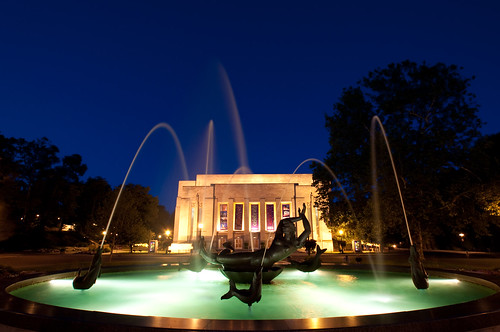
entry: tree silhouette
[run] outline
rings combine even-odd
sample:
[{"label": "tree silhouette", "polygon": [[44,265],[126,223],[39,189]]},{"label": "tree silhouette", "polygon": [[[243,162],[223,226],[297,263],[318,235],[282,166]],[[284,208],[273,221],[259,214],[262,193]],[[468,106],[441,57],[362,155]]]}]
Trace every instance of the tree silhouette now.
[{"label": "tree silhouette", "polygon": [[[407,60],[370,72],[355,85],[344,89],[338,102],[334,104],[332,114],[326,116],[326,127],[330,134],[329,140],[330,148],[324,161],[338,176],[352,200],[359,220],[353,222],[353,227],[367,236],[374,238],[372,209],[370,171],[370,122],[373,115],[378,115],[384,125],[391,147],[402,188],[411,228],[420,244],[427,247],[435,246],[434,238],[446,230],[447,225],[440,224],[447,212],[444,208],[449,175],[462,167],[473,144],[479,136],[481,122],[477,116],[478,107],[474,96],[469,90],[472,78],[464,78],[457,66],[438,63],[434,65],[418,64]],[[377,144],[377,170],[382,209],[382,242],[406,238],[406,233],[395,184],[385,146]],[[320,205],[325,217],[336,213],[341,199],[337,189],[331,185],[331,180],[319,165],[314,165],[314,180],[320,194]],[[379,142],[382,133],[378,130],[375,136]]]}]

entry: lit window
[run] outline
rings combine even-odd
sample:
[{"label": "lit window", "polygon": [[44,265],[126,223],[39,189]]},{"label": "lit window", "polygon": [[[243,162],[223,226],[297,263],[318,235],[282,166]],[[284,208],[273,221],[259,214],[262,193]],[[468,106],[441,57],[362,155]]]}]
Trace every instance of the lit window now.
[{"label": "lit window", "polygon": [[260,230],[260,214],[259,203],[251,203],[250,206],[250,217],[251,231],[254,232],[259,232]]},{"label": "lit window", "polygon": [[266,231],[275,231],[275,207],[274,203],[266,203]]},{"label": "lit window", "polygon": [[291,204],[289,203],[282,203],[282,219],[291,217],[291,210],[290,208]]},{"label": "lit window", "polygon": [[238,231],[242,231],[243,229],[243,212],[244,204],[242,203],[235,203],[234,206],[234,230]]},{"label": "lit window", "polygon": [[228,229],[227,217],[228,211],[228,204],[224,203],[221,203],[219,206],[219,231],[227,231]]}]

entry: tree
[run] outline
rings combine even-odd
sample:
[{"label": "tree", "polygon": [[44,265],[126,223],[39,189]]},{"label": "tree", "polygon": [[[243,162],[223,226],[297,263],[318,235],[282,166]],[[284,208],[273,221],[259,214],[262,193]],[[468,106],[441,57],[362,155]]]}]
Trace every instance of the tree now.
[{"label": "tree", "polygon": [[40,213],[43,217],[44,225],[50,227],[57,227],[61,232],[63,223],[70,224],[76,223],[76,213],[78,205],[77,201],[82,187],[80,179],[86,171],[87,166],[82,163],[82,159],[80,155],[74,154],[73,155],[64,157],[61,164],[54,167],[49,171],[39,185],[43,194],[41,200]]},{"label": "tree", "polygon": [[496,134],[484,136],[476,142],[464,166],[459,169],[455,179],[450,201],[446,207],[448,212],[457,219],[455,234],[459,232],[467,234],[468,244],[473,247],[483,249],[500,249],[494,238],[500,233],[500,133]]},{"label": "tree", "polygon": [[43,206],[41,200],[44,188],[43,182],[47,180],[53,166],[60,161],[56,154],[60,151],[56,146],[51,144],[47,138],[44,137],[33,141],[27,141],[23,139],[17,139],[16,148],[17,148],[15,161],[18,166],[18,174],[17,179],[25,196],[24,209],[22,219],[26,225],[32,225],[38,227],[42,227],[45,220],[42,216],[41,218],[39,209]]},{"label": "tree", "polygon": [[[102,232],[106,227],[118,193],[119,188],[112,189],[104,178],[89,178],[84,184],[80,180],[87,170],[80,155],[75,154],[58,159],[59,150],[46,138],[29,141],[24,139],[8,138],[0,134],[0,247],[13,250],[51,246],[50,241],[64,238],[61,233],[47,233],[56,230],[61,231],[63,223],[74,224],[79,234],[92,241],[99,242],[102,238]],[[154,233],[163,235],[166,229],[173,230],[173,216],[162,206],[158,206],[158,199],[149,195],[149,189],[138,185],[129,184],[124,189],[109,231],[114,235],[107,238],[131,246],[135,243],[148,241]]]},{"label": "tree", "polygon": [[[158,199],[149,194],[149,188],[138,185],[128,184],[124,188],[111,223],[108,241],[115,242],[121,244],[125,244],[129,246],[131,252],[134,243],[139,243],[146,242],[150,239],[152,226],[158,217]],[[117,197],[119,188],[115,188],[112,201]]]},{"label": "tree", "polygon": [[106,180],[100,177],[93,178],[91,176],[82,186],[77,202],[76,218],[77,230],[89,239],[96,242],[102,239],[102,229],[105,229],[108,220],[111,212],[113,202],[111,202],[112,192],[111,187]]},{"label": "tree", "polygon": [[46,138],[29,141],[23,139],[7,138],[0,134],[0,218],[4,229],[11,229],[3,238],[17,235],[11,230],[16,229],[16,234],[22,239],[22,243],[36,247],[40,245],[45,245],[44,241],[46,228],[62,227],[63,222],[69,223],[75,219],[76,203],[81,184],[79,179],[86,172],[86,167],[82,162],[81,155],[73,155],[64,157],[61,164],[58,155],[59,149]]},{"label": "tree", "polygon": [[0,134],[0,184],[2,184],[9,180],[16,177],[17,170],[18,166],[15,161],[16,157],[16,139],[12,138],[8,138]]},{"label": "tree", "polygon": [[15,139],[6,137],[0,134],[0,241],[10,238],[14,233],[18,219],[17,218],[22,213],[22,209],[19,209],[18,204],[21,200],[20,189],[18,184],[16,181],[16,175],[18,170],[18,166],[15,161],[16,154]]},{"label": "tree", "polygon": [[167,211],[164,206],[160,205],[159,204],[157,208],[158,210],[157,217],[152,221],[151,226],[151,230],[157,235],[161,235],[165,234],[165,231],[168,230],[173,231],[174,225],[174,215]]},{"label": "tree", "polygon": [[[371,224],[372,215],[367,207],[373,204],[372,199],[370,175],[370,123],[373,116],[378,115],[384,127],[391,146],[413,236],[422,246],[433,247],[435,235],[443,231],[440,216],[445,215],[446,195],[443,191],[448,183],[447,178],[464,164],[471,146],[479,136],[480,121],[477,116],[478,108],[473,94],[468,91],[472,78],[463,78],[457,66],[439,63],[432,65],[404,61],[371,72],[354,86],[344,89],[340,98],[334,105],[332,114],[326,116],[326,126],[330,134],[330,148],[324,161],[337,175],[346,189],[360,218],[356,223],[364,226]],[[385,146],[377,144],[377,178],[382,204],[382,222],[380,234],[383,242],[406,233],[400,205],[397,195],[396,187]],[[314,167],[314,180],[320,196],[319,206],[325,210],[336,210],[341,197],[337,188],[331,185],[331,180],[317,163]],[[380,129],[374,137],[380,140]],[[369,229],[368,234],[374,235],[374,231]]]}]

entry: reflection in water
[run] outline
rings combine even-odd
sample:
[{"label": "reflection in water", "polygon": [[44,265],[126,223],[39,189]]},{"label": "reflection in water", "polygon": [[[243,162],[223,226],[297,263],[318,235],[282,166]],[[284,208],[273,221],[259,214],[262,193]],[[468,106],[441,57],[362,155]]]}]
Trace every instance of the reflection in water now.
[{"label": "reflection in water", "polygon": [[479,285],[454,279],[430,278],[432,287],[426,290],[417,290],[406,273],[386,273],[384,283],[378,283],[370,271],[338,271],[323,269],[310,274],[287,269],[270,285],[263,285],[261,301],[253,305],[250,312],[247,305],[236,299],[221,301],[219,297],[227,291],[228,281],[218,270],[206,269],[199,273],[164,269],[155,271],[140,271],[121,273],[103,273],[92,288],[86,291],[72,290],[72,279],[58,279],[29,286],[12,291],[12,295],[42,303],[78,309],[136,315],[208,319],[285,319],[314,318],[363,315],[415,310],[470,301],[493,294],[493,290]]}]

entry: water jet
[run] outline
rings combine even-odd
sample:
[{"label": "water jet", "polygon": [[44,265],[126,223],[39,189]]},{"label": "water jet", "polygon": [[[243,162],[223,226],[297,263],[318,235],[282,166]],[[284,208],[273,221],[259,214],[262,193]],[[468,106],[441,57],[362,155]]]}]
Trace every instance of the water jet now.
[{"label": "water jet", "polygon": [[380,216],[377,174],[376,169],[376,161],[375,138],[374,140],[375,132],[375,127],[377,124],[381,131],[390,160],[400,200],[405,221],[408,235],[410,242],[410,254],[409,261],[411,268],[411,274],[414,285],[418,289],[427,289],[429,285],[427,280],[428,276],[420,257],[414,246],[407,217],[402,194],[396,169],[389,143],[385,130],[379,117],[374,115],[371,122],[371,154],[372,158],[371,161],[372,181],[373,195],[375,203],[374,208],[375,221],[380,223]]},{"label": "water jet", "polygon": [[103,233],[103,237],[100,245],[93,258],[89,268],[86,274],[82,276],[78,275],[74,280],[73,285],[74,288],[83,290],[88,289],[94,285],[100,273],[102,261],[102,255],[104,243],[112,220],[122,193],[129,175],[138,156],[144,145],[153,132],[161,128],[168,130],[172,136],[173,139],[176,146],[183,169],[184,178],[187,179],[188,175],[184,154],[179,140],[173,128],[168,123],[159,123],[152,128],[145,137],[136,152],[128,169],[113,206],[105,231]]}]

